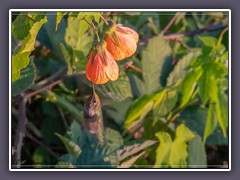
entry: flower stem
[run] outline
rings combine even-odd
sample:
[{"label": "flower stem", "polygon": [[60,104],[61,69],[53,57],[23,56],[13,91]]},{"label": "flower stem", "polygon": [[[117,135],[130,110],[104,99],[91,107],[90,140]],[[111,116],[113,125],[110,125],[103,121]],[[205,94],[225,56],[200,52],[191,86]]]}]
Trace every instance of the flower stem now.
[{"label": "flower stem", "polygon": [[88,22],[84,17],[83,19],[94,31],[97,37],[98,42],[100,42],[100,39],[97,28],[95,27],[94,23],[90,22],[92,23]]},{"label": "flower stem", "polygon": [[107,26],[108,24],[108,23],[106,19],[100,14],[100,18],[104,21]]}]

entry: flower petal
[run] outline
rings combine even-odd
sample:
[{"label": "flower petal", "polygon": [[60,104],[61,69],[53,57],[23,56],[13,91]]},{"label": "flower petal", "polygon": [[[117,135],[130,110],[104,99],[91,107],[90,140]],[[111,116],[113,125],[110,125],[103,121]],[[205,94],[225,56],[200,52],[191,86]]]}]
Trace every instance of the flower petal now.
[{"label": "flower petal", "polygon": [[106,74],[110,80],[114,81],[118,79],[119,73],[119,69],[118,64],[114,60],[109,52],[107,50],[105,51],[106,55],[106,59],[107,65],[106,70]]},{"label": "flower petal", "polygon": [[[96,84],[103,84],[109,81],[110,80],[106,74],[106,64],[103,59],[98,53],[95,57],[96,58],[92,58],[92,53],[91,53],[88,59],[88,62],[86,68],[86,75],[89,80]],[[93,59],[93,62],[90,60]]]}]

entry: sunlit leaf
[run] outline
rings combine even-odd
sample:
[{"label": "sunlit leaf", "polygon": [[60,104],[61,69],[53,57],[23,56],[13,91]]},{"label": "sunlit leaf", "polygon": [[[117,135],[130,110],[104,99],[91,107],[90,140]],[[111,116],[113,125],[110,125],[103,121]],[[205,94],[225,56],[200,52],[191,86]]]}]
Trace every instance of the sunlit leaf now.
[{"label": "sunlit leaf", "polygon": [[190,99],[193,93],[197,80],[201,77],[202,70],[201,68],[197,68],[195,69],[191,72],[188,73],[185,77],[182,83],[181,90],[181,102],[179,106],[181,108],[187,104],[187,103]]},{"label": "sunlit leaf", "polygon": [[172,141],[171,137],[168,133],[164,132],[157,132],[156,135],[160,142],[160,144],[157,149],[156,152],[156,160],[154,166],[154,168],[162,168],[160,167],[167,168],[168,166],[168,162],[170,154],[170,153],[172,146]]},{"label": "sunlit leaf", "polygon": [[57,15],[56,20],[56,25],[55,30],[59,29],[58,28],[58,25],[63,17],[63,16],[67,14],[67,12],[57,12],[57,13],[56,17]]},{"label": "sunlit leaf", "polygon": [[185,77],[187,73],[185,69],[189,64],[192,59],[199,55],[199,51],[195,52],[191,52],[179,60],[177,64],[175,65],[174,69],[170,74],[167,80],[167,86],[173,85],[175,83],[179,80],[184,78]]},{"label": "sunlit leaf", "polygon": [[30,62],[28,66],[24,69],[21,70],[21,75],[17,80],[12,83],[12,96],[14,96],[22,92],[23,92],[29,88],[34,84],[34,81],[36,74],[35,66],[34,66],[33,62]]},{"label": "sunlit leaf", "polygon": [[[47,20],[46,16],[43,16],[39,15],[41,16],[36,16],[34,20],[34,24],[32,25],[30,30],[23,43],[23,44],[17,53],[12,56],[12,76],[13,74],[12,82],[16,81],[20,76],[20,70],[28,65],[30,61],[29,57],[31,52],[34,50],[34,46],[37,35],[39,31],[43,24],[47,22]],[[27,15],[30,16],[30,14]]]},{"label": "sunlit leaf", "polygon": [[148,43],[146,48],[142,52],[142,63],[143,77],[145,85],[146,93],[151,93],[155,91],[159,88],[161,87],[160,81],[160,77],[161,73],[164,69],[163,70],[163,65],[165,61],[169,60],[168,58],[170,57],[171,49],[168,43],[164,39],[161,33],[159,35],[151,39]]}]

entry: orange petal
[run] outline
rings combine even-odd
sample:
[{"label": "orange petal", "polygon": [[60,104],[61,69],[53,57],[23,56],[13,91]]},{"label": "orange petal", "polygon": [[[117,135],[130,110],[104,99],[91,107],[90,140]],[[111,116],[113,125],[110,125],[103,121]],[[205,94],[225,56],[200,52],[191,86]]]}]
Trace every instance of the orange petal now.
[{"label": "orange petal", "polygon": [[114,60],[109,52],[106,49],[105,54],[106,52],[106,57],[105,59],[107,63],[106,71],[106,75],[109,76],[107,77],[113,81],[117,80],[119,75],[119,69],[118,64]]},{"label": "orange petal", "polygon": [[106,64],[101,56],[99,56],[99,54],[96,55],[92,63],[92,52],[89,57],[88,62],[86,68],[86,75],[89,80],[96,84],[103,84],[109,81],[110,80],[106,74],[105,69],[106,71]]}]

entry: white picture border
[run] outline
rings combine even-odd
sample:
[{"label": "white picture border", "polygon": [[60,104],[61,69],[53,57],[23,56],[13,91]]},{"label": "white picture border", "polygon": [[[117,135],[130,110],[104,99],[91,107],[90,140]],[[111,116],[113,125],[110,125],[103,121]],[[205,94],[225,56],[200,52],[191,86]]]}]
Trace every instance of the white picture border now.
[{"label": "white picture border", "polygon": [[[9,171],[231,171],[231,10],[229,9],[10,9],[9,12],[9,68]],[[12,145],[11,136],[11,110],[12,106],[11,101],[11,65],[12,67],[11,58],[12,54],[11,53],[11,32],[12,16],[12,12],[30,12],[28,11],[35,12],[33,11],[42,12],[40,11],[47,12],[55,12],[62,11],[77,12],[81,11],[92,12],[110,12],[108,11],[115,12],[115,11],[122,12],[142,12],[146,11],[151,12],[151,11],[158,12],[220,12],[218,11],[224,12],[228,12],[229,16],[229,27],[228,25],[229,30],[228,31],[229,35],[228,39],[229,49],[229,66],[228,64],[229,70],[229,121],[229,125],[228,123],[229,129],[229,143],[229,160],[228,169],[206,169],[208,168],[200,169],[170,169],[172,168],[166,169],[157,169],[153,168],[147,169],[95,169],[77,169],[79,168],[73,169],[64,168],[56,169],[20,169],[12,168],[11,158],[11,143]]]}]

